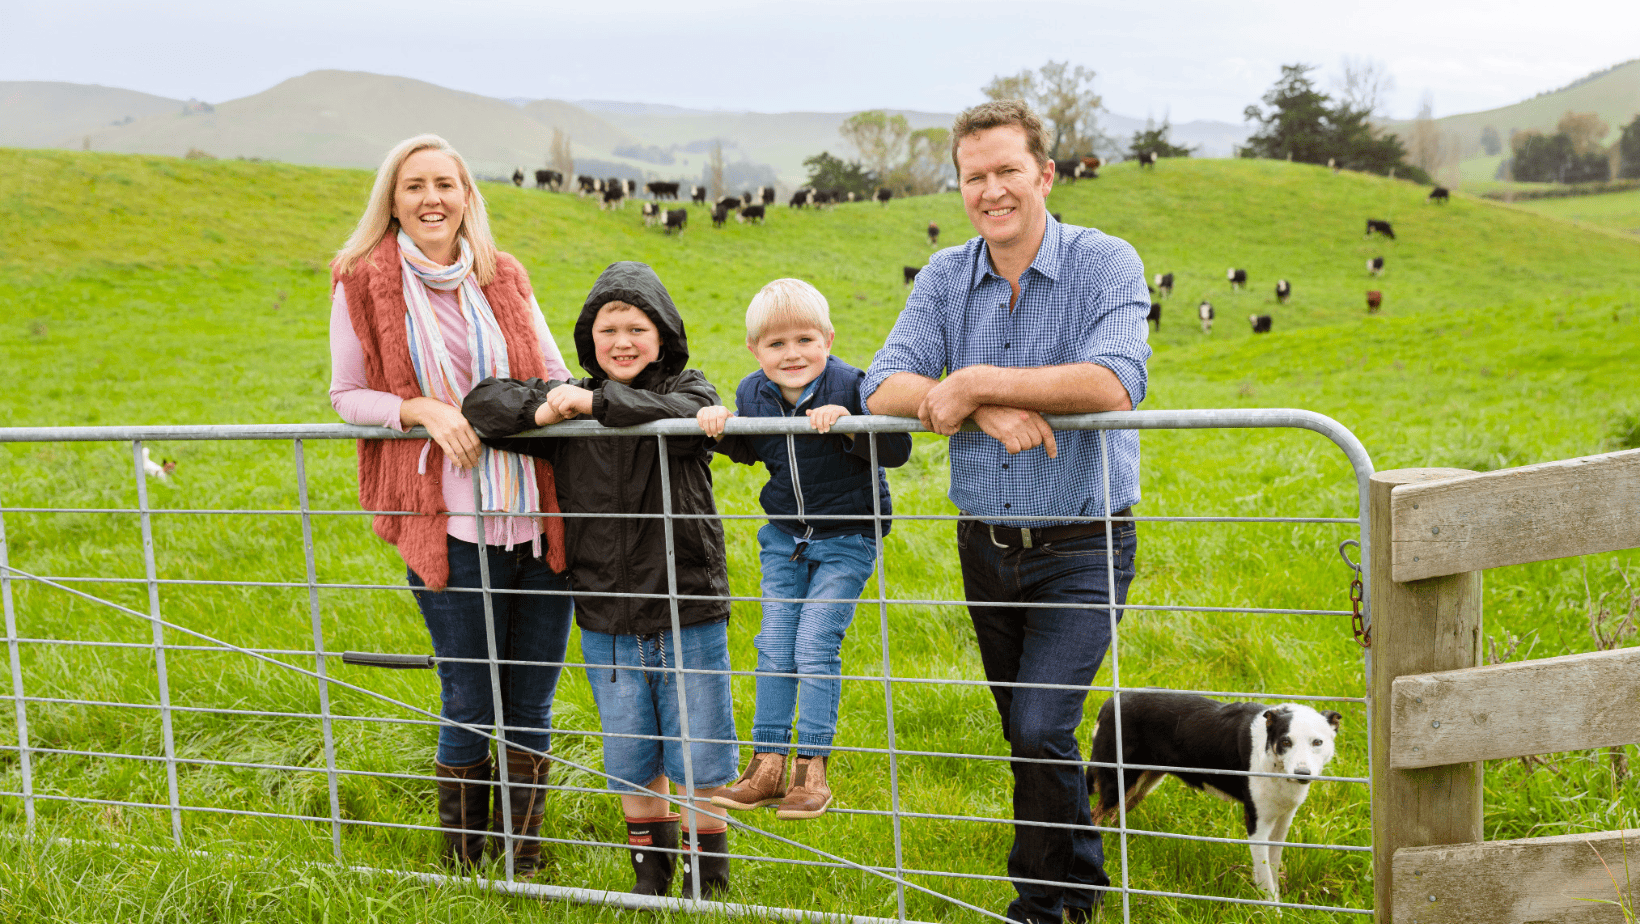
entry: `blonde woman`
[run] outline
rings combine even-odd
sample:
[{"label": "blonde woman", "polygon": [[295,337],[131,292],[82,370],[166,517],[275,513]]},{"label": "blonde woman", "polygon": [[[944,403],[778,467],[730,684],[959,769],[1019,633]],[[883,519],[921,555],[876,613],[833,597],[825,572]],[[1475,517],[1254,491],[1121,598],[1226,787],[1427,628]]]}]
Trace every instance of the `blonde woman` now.
[{"label": "blonde woman", "polygon": [[[551,707],[572,620],[565,569],[562,520],[554,517],[485,516],[481,538],[473,501],[476,480],[483,510],[525,514],[558,512],[553,471],[549,463],[485,447],[458,409],[471,385],[488,376],[568,380],[569,374],[518,261],[495,248],[482,197],[462,157],[437,135],[421,135],[397,144],[380,167],[362,219],[333,262],[331,403],[346,422],[401,430],[422,425],[430,440],[361,440],[358,445],[361,506],[412,514],[374,517],[376,535],[398,548],[438,658],[442,705],[437,751],[438,811],[449,860],[464,867],[480,863],[492,831],[502,831],[502,793],[510,800],[515,874],[528,877],[538,866]],[[495,716],[485,598],[492,611],[502,715]],[[489,737],[461,726],[490,730],[510,743],[492,761]],[[497,594],[472,592],[481,585],[480,555],[487,560],[488,584]],[[507,788],[494,784],[498,766],[505,769]]]}]

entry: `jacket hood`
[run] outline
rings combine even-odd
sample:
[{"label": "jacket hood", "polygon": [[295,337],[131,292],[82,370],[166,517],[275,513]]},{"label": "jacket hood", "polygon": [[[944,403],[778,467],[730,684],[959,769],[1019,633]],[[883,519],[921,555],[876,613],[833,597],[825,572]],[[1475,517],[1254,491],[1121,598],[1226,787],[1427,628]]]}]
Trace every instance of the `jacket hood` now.
[{"label": "jacket hood", "polygon": [[689,356],[684,326],[680,315],[667,290],[649,264],[633,261],[624,261],[610,264],[598,278],[588,295],[574,329],[574,339],[580,364],[591,377],[602,380],[609,378],[597,361],[592,332],[592,327],[600,308],[611,301],[625,302],[641,309],[657,327],[662,342],[660,356],[638,376],[632,385],[642,388],[682,372],[687,365]]}]

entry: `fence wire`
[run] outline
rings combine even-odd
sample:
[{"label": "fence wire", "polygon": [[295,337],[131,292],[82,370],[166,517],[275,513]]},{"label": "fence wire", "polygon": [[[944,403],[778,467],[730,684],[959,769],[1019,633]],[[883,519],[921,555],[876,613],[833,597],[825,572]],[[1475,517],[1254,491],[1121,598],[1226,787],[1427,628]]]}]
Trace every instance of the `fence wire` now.
[{"label": "fence wire", "polygon": [[[312,440],[425,439],[427,434],[345,425],[260,426],[0,428],[0,443],[129,443],[136,506],[6,506],[0,493],[0,600],[4,613],[11,682],[15,739],[0,748],[15,757],[15,790],[7,786],[0,795],[21,801],[25,831],[34,832],[44,805],[93,805],[104,811],[149,810],[167,815],[169,839],[183,849],[190,818],[201,816],[279,820],[327,830],[331,860],[363,872],[381,871],[348,859],[354,831],[439,832],[439,826],[363,816],[357,785],[431,790],[434,777],[413,767],[343,767],[337,743],[404,726],[404,733],[421,737],[449,722],[434,710],[375,688],[376,676],[364,670],[338,671],[339,663],[431,669],[441,662],[488,665],[497,726],[458,726],[515,750],[533,752],[508,738],[523,728],[506,724],[500,682],[503,667],[542,664],[499,658],[491,603],[506,594],[601,594],[566,591],[525,591],[491,587],[487,556],[480,555],[481,587],[451,591],[481,593],[486,611],[487,659],[442,658],[415,651],[340,652],[327,644],[326,601],[338,594],[403,594],[404,584],[321,581],[316,523],[374,515],[413,515],[404,512],[317,508],[312,506],[305,443]],[[966,600],[923,595],[895,596],[889,591],[895,571],[886,546],[884,524],[940,524],[970,517],[904,511],[885,516],[874,490],[874,581],[859,600],[829,601],[877,610],[878,673],[842,673],[844,688],[880,687],[883,747],[835,742],[832,753],[884,761],[888,807],[834,805],[826,811],[842,825],[886,821],[890,845],[861,844],[858,859],[814,845],[802,825],[769,830],[751,812],[730,815],[742,849],[729,855],[742,864],[736,894],[756,893],[758,876],[746,876],[746,864],[773,869],[796,867],[855,873],[891,888],[895,921],[908,922],[907,893],[914,893],[939,908],[961,908],[997,921],[1003,916],[950,893],[961,883],[1029,883],[1087,890],[1087,884],[1014,880],[990,870],[1003,868],[1002,856],[988,858],[983,869],[934,869],[907,862],[907,824],[962,826],[956,837],[972,837],[975,829],[1033,825],[1052,828],[1078,828],[1076,824],[1015,821],[1002,800],[993,813],[926,811],[906,804],[901,775],[906,760],[948,762],[942,773],[960,778],[984,774],[986,767],[1024,762],[1115,769],[1122,789],[1129,773],[1183,772],[1297,779],[1283,774],[1137,763],[1122,759],[1121,693],[1143,689],[1122,685],[1119,610],[1125,615],[1167,613],[1344,618],[1351,610],[1172,604],[1009,604],[1013,607],[1084,608],[1109,618],[1108,682],[1084,687],[897,673],[893,658],[896,636],[910,628],[894,611],[966,607]],[[911,690],[1003,687],[1085,690],[1115,696],[1116,761],[1056,760],[902,746],[896,708]],[[296,507],[165,507],[153,506],[143,444],[161,441],[289,442]],[[1112,523],[1337,525],[1360,542],[1363,572],[1370,575],[1366,493],[1372,465],[1358,439],[1335,421],[1310,411],[1276,410],[1146,411],[1047,418],[1059,430],[1299,428],[1320,433],[1341,449],[1356,479],[1357,517],[1139,516],[1086,518],[1104,524],[1107,560],[1114,560]],[[301,579],[236,580],[163,575],[156,549],[156,520],[193,522],[241,517],[294,518],[299,525],[304,571]],[[99,575],[95,545],[86,549],[87,573],[50,573],[11,560],[25,537],[8,531],[8,517],[53,517],[82,526],[93,517],[135,517],[140,526],[142,576]],[[1132,827],[1123,800],[1118,800],[1116,824],[1093,826],[1114,844],[1119,875],[1102,891],[1107,901],[1117,897],[1124,922],[1132,920],[1134,898],[1186,900],[1362,915],[1368,909],[1135,886],[1130,871],[1134,839],[1225,845],[1283,847],[1345,855],[1371,853],[1370,845],[1280,842],[1165,830],[1165,817],[1149,827]],[[256,593],[301,592],[312,647],[241,645],[166,617],[166,603],[177,604],[176,594],[196,595],[202,606],[219,605],[209,594],[226,593],[250,601]],[[318,709],[278,708],[271,702],[177,703],[172,696],[176,669],[211,654],[314,682]],[[301,760],[218,759],[178,752],[176,723],[196,717],[314,723],[318,735]],[[480,879],[495,891],[630,908],[703,910],[795,920],[887,921],[872,915],[664,898],[582,888],[578,883],[516,882],[512,850],[506,849],[502,879]],[[689,515],[672,511],[668,466],[660,465],[663,505],[661,513],[614,515],[662,521],[667,553],[667,593],[601,595],[667,600],[676,664],[635,669],[672,674],[680,684],[690,674],[724,674],[744,682],[763,676],[805,677],[812,675],[701,668],[682,662],[680,605],[691,600],[726,599],[732,604],[798,601],[758,596],[704,597],[679,593],[675,533],[678,522],[704,519],[765,522],[767,517],[755,514]],[[276,774],[286,781],[323,778],[321,812],[277,811],[273,805],[191,804],[182,785],[208,770]],[[30,729],[30,712],[53,716],[64,707],[157,717],[160,735],[154,751],[65,747],[63,728]],[[162,768],[164,799],[112,798],[73,792],[78,775],[47,774],[53,763],[75,760]],[[65,613],[81,605],[149,627],[149,641],[75,637],[72,620],[48,627],[41,591],[66,601]],[[645,782],[610,777],[590,759],[574,761],[561,746],[552,753],[553,762],[572,771],[572,780],[538,786],[564,800],[616,794],[615,783],[642,789]],[[630,428],[605,428],[589,422],[566,422],[531,434],[546,437],[637,435],[655,438],[664,461],[667,439],[700,435],[693,422],[679,419]],[[84,695],[29,695],[29,673],[76,662],[87,670]],[[132,673],[150,672],[152,702],[93,695],[118,670],[103,659],[123,654],[142,655],[143,664],[127,660],[123,680],[133,682]],[[1343,692],[1191,690],[1211,697],[1364,705],[1364,697]],[[834,431],[866,435],[875,471],[878,433],[921,432],[915,420],[866,416],[842,418]],[[807,420],[735,419],[727,427],[731,435],[810,433]],[[681,707],[681,736],[685,792],[695,788],[690,743],[713,742],[749,747],[753,742],[692,737],[686,701]],[[624,856],[626,843],[543,832],[533,840],[564,851],[604,847]],[[504,760],[495,785],[504,821],[494,836],[509,846],[516,840],[506,793],[528,784],[508,780]],[[668,740],[560,724],[563,709],[553,716],[553,736],[597,743],[608,737]],[[333,708],[337,692],[374,704],[390,714],[365,715]],[[1302,782],[1364,785],[1364,776],[1303,776]],[[633,668],[569,660],[552,666],[614,671]],[[685,895],[700,896],[699,864],[691,864]],[[406,868],[395,872],[427,881],[446,881],[445,875]],[[476,512],[478,537],[486,536],[485,519],[509,514]],[[994,718],[987,715],[986,741],[998,743]],[[1110,473],[1107,455],[1102,488],[1109,509]],[[666,795],[675,810],[687,810],[686,798]],[[698,848],[693,831],[675,853]],[[891,862],[871,859],[884,846],[891,847]],[[1114,569],[1107,569],[1109,598],[1115,600]],[[17,589],[29,588],[28,605],[19,602]],[[770,855],[769,848],[785,848],[792,856]],[[140,607],[128,592],[145,590]],[[1364,591],[1369,619],[1371,587]],[[605,516],[567,513],[535,516]]]}]

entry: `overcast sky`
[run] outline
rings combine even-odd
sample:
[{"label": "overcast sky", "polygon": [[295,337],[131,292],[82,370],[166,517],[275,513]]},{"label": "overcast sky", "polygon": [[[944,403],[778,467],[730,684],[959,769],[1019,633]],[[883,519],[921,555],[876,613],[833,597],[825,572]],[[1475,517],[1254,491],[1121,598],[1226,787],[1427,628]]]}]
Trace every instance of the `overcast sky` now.
[{"label": "overcast sky", "polygon": [[1093,68],[1107,109],[1128,115],[1237,121],[1277,77],[1282,63],[1315,63],[1322,88],[1330,90],[1345,55],[1376,59],[1396,81],[1387,114],[1410,118],[1427,92],[1438,116],[1507,105],[1640,54],[1640,4],[1632,0],[1463,3],[1415,0],[1323,4],[1273,0],[1095,3],[904,0],[756,3],[739,0],[543,3],[538,0],[288,0],[278,3],[189,0],[54,0],[9,6],[0,79],[94,83],[216,103],[255,93],[314,69],[335,68],[406,76],[495,97],[628,100],[720,109],[846,111],[878,107],[954,111],[981,99],[979,88],[993,76],[1059,59]]}]

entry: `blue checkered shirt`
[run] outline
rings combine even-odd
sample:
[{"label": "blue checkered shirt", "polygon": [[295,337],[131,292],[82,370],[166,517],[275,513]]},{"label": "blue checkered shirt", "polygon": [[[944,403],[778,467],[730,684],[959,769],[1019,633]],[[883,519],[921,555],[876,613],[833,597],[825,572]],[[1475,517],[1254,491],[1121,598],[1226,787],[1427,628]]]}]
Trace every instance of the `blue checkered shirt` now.
[{"label": "blue checkered shirt", "polygon": [[[1111,370],[1125,388],[1135,409],[1145,397],[1149,298],[1141,260],[1130,244],[1095,230],[1061,224],[1050,217],[1036,258],[1021,277],[1018,304],[1009,312],[1010,283],[992,271],[987,246],[981,237],[937,253],[916,279],[914,288],[888,339],[876,355],[861,386],[862,402],[895,372],[910,372],[934,379],[974,364],[1029,368],[1092,362]],[[1106,513],[1101,433],[1109,437],[1111,511],[1120,510],[1140,500],[1138,431],[1056,431],[1057,459],[1049,459],[1042,446],[1010,457],[1000,442],[981,432],[960,432],[950,438],[951,481],[948,495],[960,510],[1004,526],[1043,526],[1065,521],[1015,518],[1097,516]]]}]

